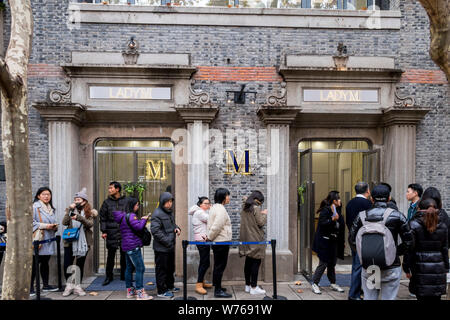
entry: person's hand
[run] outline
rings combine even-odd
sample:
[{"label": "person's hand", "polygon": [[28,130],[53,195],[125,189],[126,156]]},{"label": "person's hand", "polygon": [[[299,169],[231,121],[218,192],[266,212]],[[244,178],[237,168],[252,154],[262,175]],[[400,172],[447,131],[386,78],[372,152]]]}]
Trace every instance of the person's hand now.
[{"label": "person's hand", "polygon": [[180,237],[181,232],[182,231],[178,228],[177,227],[174,231],[178,237],[179,235]]},{"label": "person's hand", "polygon": [[411,278],[412,274],[410,273],[406,273],[406,276],[409,280]]},{"label": "person's hand", "polygon": [[146,216],[142,216],[142,219],[148,220],[150,217],[149,215],[144,215]]},{"label": "person's hand", "polygon": [[107,238],[107,234],[105,233],[103,233],[102,236],[103,239],[106,239]]},{"label": "person's hand", "polygon": [[0,233],[3,233],[4,231],[4,227],[0,225]]},{"label": "person's hand", "polygon": [[261,211],[261,214],[266,214],[267,216],[267,209],[265,209]]},{"label": "person's hand", "polygon": [[332,217],[332,221],[335,221],[339,219],[339,216],[337,215],[333,215]]},{"label": "person's hand", "polygon": [[70,204],[69,208],[71,209],[75,209],[76,205],[77,204],[73,203],[71,204]]}]

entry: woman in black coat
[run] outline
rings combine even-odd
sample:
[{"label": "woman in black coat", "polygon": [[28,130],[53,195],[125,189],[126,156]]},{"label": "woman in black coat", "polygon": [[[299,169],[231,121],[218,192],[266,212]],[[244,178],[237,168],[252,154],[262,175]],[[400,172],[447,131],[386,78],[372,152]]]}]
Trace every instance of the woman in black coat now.
[{"label": "woman in black coat", "polygon": [[339,292],[343,292],[345,291],[336,284],[335,265],[336,267],[337,258],[344,259],[344,243],[345,225],[344,220],[340,212],[341,206],[340,196],[338,191],[331,191],[325,200],[323,200],[318,211],[319,217],[318,226],[315,235],[312,249],[317,253],[320,261],[313,276],[313,281],[312,288],[314,293],[321,294],[318,284],[326,268],[328,278],[331,284],[331,289]]},{"label": "woman in black coat", "polygon": [[419,209],[410,222],[410,226],[413,237],[413,244],[405,256],[403,264],[403,268],[408,278],[410,278],[409,291],[417,296],[417,300],[440,300],[441,296],[446,294],[447,279],[446,275],[449,270],[448,239],[447,225],[442,221],[437,204],[432,198],[419,201]]}]

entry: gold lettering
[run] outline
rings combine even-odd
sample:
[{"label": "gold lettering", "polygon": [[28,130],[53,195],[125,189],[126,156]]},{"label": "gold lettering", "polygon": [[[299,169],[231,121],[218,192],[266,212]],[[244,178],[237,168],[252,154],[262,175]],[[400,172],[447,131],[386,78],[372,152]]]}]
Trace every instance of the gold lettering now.
[{"label": "gold lettering", "polygon": [[336,97],[334,92],[331,89],[328,93],[327,100],[325,101],[336,101]]},{"label": "gold lettering", "polygon": [[109,98],[111,99],[115,99],[116,98],[114,94],[113,93],[113,89],[111,86],[109,89]]},{"label": "gold lettering", "polygon": [[146,177],[147,180],[164,180],[166,179],[165,170],[165,161],[162,160],[160,161],[147,160],[146,162],[147,166]]},{"label": "gold lettering", "polygon": [[117,92],[116,97],[117,99],[124,98],[124,94],[122,89],[124,88],[119,87]]}]

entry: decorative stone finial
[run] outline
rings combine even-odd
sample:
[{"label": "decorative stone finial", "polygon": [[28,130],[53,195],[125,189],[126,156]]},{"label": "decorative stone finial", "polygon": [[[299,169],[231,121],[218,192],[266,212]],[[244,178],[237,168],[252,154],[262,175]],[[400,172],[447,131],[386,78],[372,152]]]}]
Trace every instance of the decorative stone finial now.
[{"label": "decorative stone finial", "polygon": [[134,36],[131,36],[130,40],[127,42],[127,46],[126,50],[122,51],[122,54],[124,59],[124,63],[128,65],[135,64],[136,64],[138,59],[139,55],[138,49],[139,45],[137,41]]}]

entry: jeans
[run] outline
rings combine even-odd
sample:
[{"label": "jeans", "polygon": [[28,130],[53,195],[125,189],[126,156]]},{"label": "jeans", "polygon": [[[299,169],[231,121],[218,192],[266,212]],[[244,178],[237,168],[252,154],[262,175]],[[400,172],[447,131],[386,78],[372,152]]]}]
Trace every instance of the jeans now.
[{"label": "jeans", "polygon": [[200,261],[198,269],[198,277],[197,282],[200,283],[204,281],[204,277],[206,273],[206,272],[210,266],[210,246],[208,245],[197,245],[200,257]]},{"label": "jeans", "polygon": [[372,275],[367,273],[366,269],[362,268],[362,286],[364,293],[364,300],[377,300],[381,294],[381,300],[394,300],[396,299],[400,284],[401,272],[401,267],[398,267],[381,271],[381,289],[367,289],[367,279]]},{"label": "jeans", "polygon": [[167,291],[174,288],[174,282],[175,260],[175,252],[162,252],[154,251],[155,255],[155,271],[157,290],[157,294],[163,294]]},{"label": "jeans", "polygon": [[143,279],[145,270],[145,267],[141,251],[140,247],[126,252],[126,263],[125,278],[126,288],[130,288],[133,286],[133,282],[132,278],[133,268],[135,268],[136,272],[136,281],[135,279],[136,284],[135,289],[138,290],[142,289],[144,287],[143,283]]},{"label": "jeans", "polygon": [[[68,277],[69,278],[71,274],[67,273],[67,270],[69,266],[73,264],[75,258],[73,255],[72,243],[68,247],[64,247],[64,275],[67,282]],[[81,284],[83,278],[85,261],[89,251],[88,251],[84,257],[77,257],[76,261],[76,265],[79,267],[80,271],[80,282]]]},{"label": "jeans", "polygon": [[362,290],[361,285],[361,274],[362,266],[361,266],[359,257],[357,253],[357,252],[352,250],[352,259],[353,257],[352,263],[351,284],[349,292],[349,298],[352,299],[360,299],[361,294]]},{"label": "jeans", "polygon": [[261,259],[254,259],[247,256],[245,260],[244,270],[245,278],[245,284],[254,288],[257,286],[257,281],[259,269],[261,263]]},{"label": "jeans", "polygon": [[213,286],[215,287],[215,291],[218,291],[222,289],[221,285],[223,274],[227,264],[229,251],[229,245],[212,245],[212,248],[214,256],[213,279]]}]

